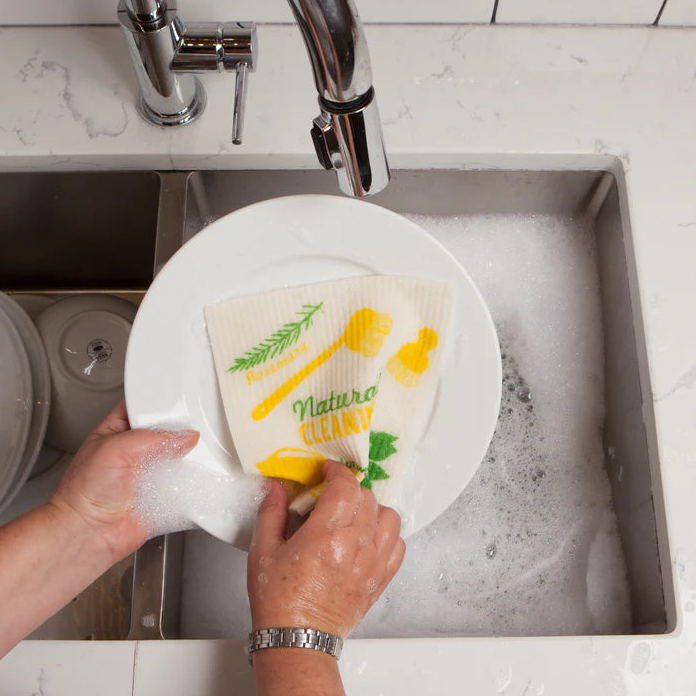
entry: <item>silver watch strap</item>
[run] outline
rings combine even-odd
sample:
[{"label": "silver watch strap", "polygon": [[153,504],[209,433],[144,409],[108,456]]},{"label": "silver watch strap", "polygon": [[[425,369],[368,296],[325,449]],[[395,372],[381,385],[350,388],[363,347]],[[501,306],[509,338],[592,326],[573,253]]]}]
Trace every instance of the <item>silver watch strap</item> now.
[{"label": "silver watch strap", "polygon": [[253,663],[253,653],[259,650],[282,647],[290,647],[307,649],[326,653],[339,660],[343,645],[343,640],[339,637],[329,633],[309,628],[294,628],[285,627],[281,628],[261,629],[249,633],[248,650],[249,663]]}]

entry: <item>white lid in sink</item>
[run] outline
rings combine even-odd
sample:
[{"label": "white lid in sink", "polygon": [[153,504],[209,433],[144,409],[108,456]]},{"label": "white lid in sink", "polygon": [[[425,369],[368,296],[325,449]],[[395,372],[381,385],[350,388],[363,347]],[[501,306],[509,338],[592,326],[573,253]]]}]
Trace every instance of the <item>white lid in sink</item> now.
[{"label": "white lid in sink", "polygon": [[4,498],[12,483],[22,460],[27,440],[33,405],[32,379],[29,361],[20,336],[12,321],[4,310],[0,306],[0,467],[0,502]]}]

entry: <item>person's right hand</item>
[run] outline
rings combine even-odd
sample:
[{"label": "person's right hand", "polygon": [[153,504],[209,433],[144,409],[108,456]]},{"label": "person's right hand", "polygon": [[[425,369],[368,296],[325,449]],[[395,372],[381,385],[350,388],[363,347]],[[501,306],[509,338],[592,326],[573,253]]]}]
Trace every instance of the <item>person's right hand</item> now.
[{"label": "person's right hand", "polygon": [[342,464],[328,460],[324,467],[326,487],[305,524],[287,542],[288,502],[285,490],[278,481],[270,480],[269,493],[260,507],[249,554],[248,569],[248,589],[254,630],[266,628],[293,627],[315,628],[344,638],[353,630],[377,599],[400,567],[405,551],[404,541],[400,537],[400,517],[393,509],[378,505],[373,492],[361,486],[353,473]]}]

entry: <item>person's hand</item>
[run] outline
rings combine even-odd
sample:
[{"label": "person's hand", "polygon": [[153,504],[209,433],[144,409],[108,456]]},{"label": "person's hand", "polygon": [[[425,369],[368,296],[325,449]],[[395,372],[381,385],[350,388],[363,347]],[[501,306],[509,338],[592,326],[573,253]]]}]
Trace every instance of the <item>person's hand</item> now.
[{"label": "person's hand", "polygon": [[378,505],[373,492],[361,486],[353,473],[341,463],[327,461],[324,468],[326,487],[305,524],[287,542],[288,503],[285,488],[277,481],[269,480],[269,492],[260,507],[249,554],[248,569],[248,588],[254,629],[285,627],[315,628],[344,638],[354,629],[394,576],[401,564],[405,551],[404,541],[400,537],[400,517],[393,509]]},{"label": "person's hand", "polygon": [[158,457],[180,458],[192,449],[199,437],[196,431],[175,432],[150,430],[130,430],[125,404],[122,400],[87,438],[75,456],[69,468],[49,502],[64,519],[66,515],[79,528],[87,528],[103,542],[114,563],[131,553],[142,545],[148,537],[148,531],[132,512],[134,484],[139,464]]}]

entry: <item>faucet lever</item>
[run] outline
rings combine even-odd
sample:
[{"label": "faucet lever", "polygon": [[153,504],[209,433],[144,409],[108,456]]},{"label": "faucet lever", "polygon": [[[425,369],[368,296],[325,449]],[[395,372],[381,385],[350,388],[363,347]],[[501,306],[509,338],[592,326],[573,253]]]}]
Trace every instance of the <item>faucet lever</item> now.
[{"label": "faucet lever", "polygon": [[236,71],[235,90],[233,108],[232,143],[238,145],[242,143],[242,136],[246,97],[246,77],[249,66],[246,62],[241,62],[237,64]]}]

